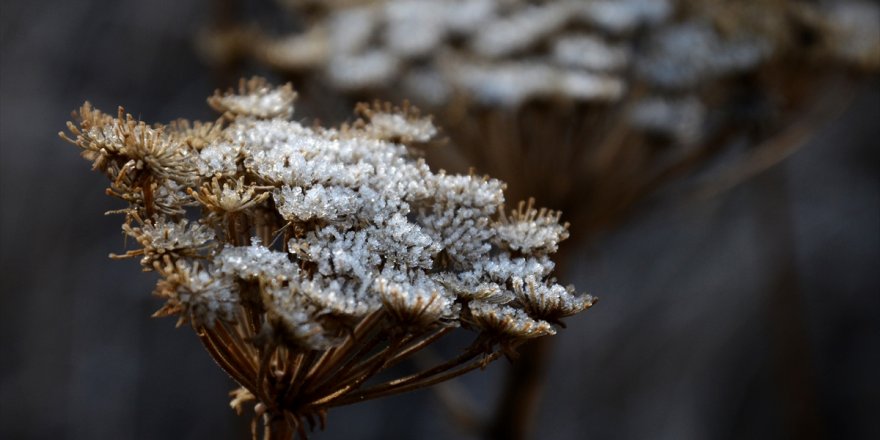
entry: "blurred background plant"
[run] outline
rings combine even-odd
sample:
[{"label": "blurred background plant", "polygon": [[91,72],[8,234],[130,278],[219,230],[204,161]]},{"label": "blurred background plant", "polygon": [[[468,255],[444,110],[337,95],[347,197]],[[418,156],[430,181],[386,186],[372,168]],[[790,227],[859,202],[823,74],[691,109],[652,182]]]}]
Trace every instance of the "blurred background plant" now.
[{"label": "blurred background plant", "polygon": [[[710,161],[716,154],[733,149],[774,150],[777,158],[801,143],[809,129],[838,110],[854,80],[880,66],[880,9],[867,2],[764,1],[759,6],[746,1],[680,0],[565,1],[442,0],[332,1],[282,0],[297,31],[280,35],[258,19],[203,32],[200,48],[219,68],[234,68],[237,60],[249,58],[288,76],[305,89],[302,98],[315,105],[319,117],[339,119],[339,109],[327,104],[366,99],[410,100],[440,117],[453,148],[430,150],[435,162],[458,172],[472,167],[507,180],[514,200],[532,197],[564,212],[584,238],[614,222],[634,200]],[[749,164],[768,166],[768,152]]]},{"label": "blurred background plant", "polygon": [[[656,10],[631,29],[605,31],[603,21],[569,22],[565,27],[594,36],[598,45],[630,51],[620,69],[556,65],[558,27],[537,38],[549,42],[483,58],[469,70],[471,77],[522,55],[538,56],[538,72],[563,68],[625,83],[617,102],[564,98],[556,87],[531,89],[532,97],[501,113],[464,89],[470,100],[448,110],[462,128],[444,122],[446,105],[437,107],[451,145],[428,150],[428,154],[456,151],[456,157],[429,157],[452,169],[468,166],[467,127],[480,117],[500,119],[489,132],[522,140],[517,118],[548,124],[560,115],[591,115],[597,121],[563,124],[573,137],[587,137],[591,161],[597,146],[620,152],[614,167],[590,173],[639,177],[610,185],[608,191],[641,196],[597,201],[593,187],[575,187],[561,199],[594,210],[562,219],[592,225],[591,216],[606,217],[589,236],[576,233],[562,251],[570,253],[566,279],[588,286],[604,300],[592,319],[573,320],[546,364],[548,398],[538,406],[534,427],[542,438],[705,438],[724,436],[758,438],[877,437],[878,382],[872,372],[880,368],[876,269],[880,260],[877,133],[880,113],[876,76],[865,76],[872,57],[850,56],[876,44],[874,2],[764,2],[753,13],[744,2],[711,6],[739,9],[752,31],[736,32],[743,22],[674,3],[666,12],[643,1],[640,7]],[[240,75],[275,67],[244,48],[270,45],[285,34],[298,38],[336,12],[321,4],[284,15],[272,4],[253,2],[158,2],[7,2],[2,9],[2,174],[2,326],[13,337],[4,341],[0,409],[3,437],[164,438],[232,437],[229,432],[248,428],[230,423],[227,408],[216,405],[226,380],[205,358],[196,340],[170,336],[167,322],[131,319],[151,312],[157,304],[141,294],[150,290],[149,278],[95,261],[120,250],[117,237],[106,236],[116,220],[95,220],[93,212],[114,208],[91,190],[101,179],[84,179],[74,153],[59,153],[55,130],[85,97],[108,109],[124,101],[148,120],[170,120],[183,113],[205,120],[200,98]],[[342,410],[349,423],[330,427],[323,438],[449,438],[475,434],[451,424],[429,394],[420,393]],[[696,49],[669,59],[733,47],[741,64],[768,31],[799,38],[769,38],[750,67],[725,73],[729,63],[699,67],[697,87],[652,85],[638,67],[642,56],[696,34]],[[299,114],[337,120],[366,92],[338,90],[322,63],[290,74],[302,96]],[[681,102],[700,118],[701,136],[720,136],[729,123],[727,141],[686,143],[662,128],[680,124],[651,122],[642,129],[630,129],[636,102]],[[461,387],[480,397],[501,389],[500,372],[490,367],[487,374],[440,393],[461,396]],[[469,42],[458,37],[443,42],[454,54],[476,56]],[[845,118],[829,126],[822,125],[850,95],[855,99]],[[706,173],[658,187],[645,184],[699,169]],[[635,140],[604,141],[614,120]],[[782,165],[766,169],[807,138],[809,147]],[[369,98],[397,99],[403,92],[381,84]],[[212,46],[236,24],[238,47]],[[543,190],[532,190],[540,205],[559,207]],[[207,68],[193,53],[209,54],[217,68]],[[773,11],[784,11],[784,26],[761,25],[775,20]],[[846,44],[832,44],[854,31],[867,32]],[[578,168],[583,164],[559,159],[553,166]],[[640,175],[643,160],[661,168]],[[196,52],[191,44],[200,26],[204,31]],[[401,72],[424,65],[403,60]],[[715,198],[692,197],[694,187]],[[110,292],[102,288],[109,280],[121,287]],[[860,77],[870,80],[866,88],[854,88]],[[594,81],[568,80],[561,83],[596,85]],[[408,97],[430,110],[426,98]],[[522,9],[505,1],[503,12]],[[493,164],[474,162],[481,173]],[[541,185],[560,185],[551,177]]]},{"label": "blurred background plant", "polygon": [[[311,100],[323,103],[328,92],[339,94],[338,102],[364,98],[408,99],[438,115],[453,148],[428,150],[430,162],[460,172],[470,167],[505,178],[514,198],[536,197],[541,203],[563,211],[575,230],[575,239],[585,241],[618,223],[634,203],[668,184],[718,163],[715,159],[726,153],[723,166],[708,171],[699,192],[718,192],[778,162],[806,141],[815,129],[842,109],[861,80],[880,66],[880,7],[868,2],[746,1],[687,0],[555,1],[445,0],[333,1],[292,0],[279,2],[290,14],[293,31],[266,28],[260,20],[222,27],[203,33],[200,48],[219,68],[232,70],[241,58],[251,59],[289,77],[315,95]],[[549,339],[530,342],[522,362],[512,365],[496,412],[484,428],[492,439],[525,439],[538,401]],[[797,294],[786,287],[772,314],[787,337],[777,348],[787,352],[785,370],[797,377],[805,376],[810,360],[802,339],[804,324],[796,314]],[[808,418],[817,405],[810,397],[787,395],[787,405],[800,408],[797,418]],[[333,109],[323,108],[322,117],[334,118]]]}]

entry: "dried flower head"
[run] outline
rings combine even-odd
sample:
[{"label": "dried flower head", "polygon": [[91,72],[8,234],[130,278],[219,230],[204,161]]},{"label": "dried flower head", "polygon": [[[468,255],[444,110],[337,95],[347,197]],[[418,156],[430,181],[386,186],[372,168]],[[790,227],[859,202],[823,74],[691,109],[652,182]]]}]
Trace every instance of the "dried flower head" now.
[{"label": "dried flower head", "polygon": [[238,116],[248,116],[263,119],[281,118],[286,119],[292,116],[294,108],[293,103],[296,98],[296,94],[293,90],[291,85],[287,84],[281,87],[273,87],[260,77],[255,77],[248,80],[241,79],[237,92],[231,89],[222,94],[218,91],[208,99],[209,106],[232,119]]},{"label": "dried flower head", "polygon": [[[167,301],[157,316],[175,315],[191,324],[216,362],[243,387],[232,394],[231,406],[239,413],[246,402],[255,401],[255,424],[262,419],[266,435],[275,438],[304,437],[317,420],[322,424],[329,408],[428,386],[481,367],[505,354],[512,355],[522,341],[555,333],[554,323],[591,306],[591,296],[578,296],[549,277],[553,264],[548,257],[568,235],[558,213],[535,209],[531,201],[508,216],[502,211],[504,183],[484,176],[435,173],[403,143],[428,141],[438,130],[412,107],[360,106],[358,123],[336,129],[308,127],[290,120],[294,95],[290,85],[274,88],[259,78],[242,83],[238,93],[216,94],[208,101],[226,117],[214,123],[175,122],[170,126],[149,126],[121,112],[113,118],[84,105],[68,139],[112,181],[109,193],[128,203],[123,231],[139,245],[122,256],[142,256],[141,264],[161,277],[154,293]],[[457,328],[477,332],[476,340],[455,358],[418,373],[373,384],[370,379]]]},{"label": "dried flower head", "polygon": [[271,194],[267,192],[257,194],[258,188],[244,183],[244,177],[241,177],[237,180],[220,184],[220,179],[215,177],[208,183],[204,183],[201,187],[199,191],[189,190],[188,193],[210,211],[217,213],[233,213],[243,211],[258,205],[267,199]]},{"label": "dried flower head", "polygon": [[131,257],[140,255],[144,256],[141,263],[147,271],[152,269],[153,262],[161,260],[166,255],[172,256],[175,260],[184,257],[196,257],[213,244],[215,237],[214,231],[198,223],[191,223],[184,218],[174,223],[163,217],[159,217],[155,222],[148,220],[140,226],[132,226],[128,223],[122,225],[123,231],[129,236],[135,239],[142,248],[130,251],[118,257]]},{"label": "dried flower head", "polygon": [[531,254],[552,253],[557,251],[558,243],[568,238],[568,224],[559,224],[561,212],[555,212],[542,208],[538,210],[533,207],[534,199],[529,199],[528,203],[521,201],[517,210],[512,210],[509,217],[505,215],[502,208],[499,223],[496,227],[498,244],[511,250]]},{"label": "dried flower head", "polygon": [[361,103],[354,110],[367,121],[360,120],[358,126],[375,138],[388,141],[409,143],[418,142],[427,142],[436,136],[438,131],[434,125],[430,116],[422,116],[418,108],[412,106],[406,101],[402,107],[393,107],[388,103],[382,103],[377,101],[371,106]]}]

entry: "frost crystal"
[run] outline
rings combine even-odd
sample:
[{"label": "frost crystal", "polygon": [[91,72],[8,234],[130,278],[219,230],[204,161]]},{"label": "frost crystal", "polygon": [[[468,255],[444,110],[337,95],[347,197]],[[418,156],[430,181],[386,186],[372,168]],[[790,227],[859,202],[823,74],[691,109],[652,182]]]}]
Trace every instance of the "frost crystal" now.
[{"label": "frost crystal", "polygon": [[256,239],[251,246],[226,246],[215,258],[219,271],[228,276],[239,278],[243,280],[272,281],[285,281],[289,278],[298,276],[298,267],[289,260],[287,253],[270,250],[263,245]]},{"label": "frost crystal", "polygon": [[[235,409],[250,395],[267,408],[272,420],[284,420],[288,429],[303,429],[303,421],[326,413],[327,408],[421,387],[471,370],[512,351],[526,339],[555,334],[553,324],[592,305],[591,297],[577,297],[549,277],[554,265],[548,257],[569,234],[558,213],[533,208],[531,201],[508,215],[503,212],[505,183],[485,176],[435,173],[405,145],[428,142],[437,132],[429,117],[422,117],[415,108],[380,104],[358,106],[359,120],[339,128],[308,127],[290,120],[294,93],[289,85],[274,89],[259,79],[243,81],[239,90],[213,96],[209,102],[225,116],[215,124],[179,122],[167,127],[146,125],[121,112],[114,118],[83,105],[79,127],[71,125],[72,141],[112,181],[109,192],[128,203],[123,230],[141,247],[122,256],[141,256],[144,268],[159,273],[155,294],[167,301],[158,316],[175,315],[192,324],[217,363],[246,389],[235,393]],[[364,388],[363,382],[458,327],[478,332],[477,340],[456,359],[419,374]]]},{"label": "frost crystal", "polygon": [[320,219],[335,221],[357,212],[359,208],[357,204],[360,200],[356,191],[345,187],[324,187],[320,183],[304,192],[302,187],[291,187],[285,186],[273,192],[274,199],[279,212],[284,219],[290,221],[306,221],[314,219]]}]

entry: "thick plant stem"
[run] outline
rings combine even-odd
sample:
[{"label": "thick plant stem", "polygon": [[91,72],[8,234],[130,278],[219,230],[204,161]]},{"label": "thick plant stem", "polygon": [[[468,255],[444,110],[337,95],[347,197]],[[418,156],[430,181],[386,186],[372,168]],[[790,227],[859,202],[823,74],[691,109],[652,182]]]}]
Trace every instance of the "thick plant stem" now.
[{"label": "thick plant stem", "polygon": [[293,440],[295,431],[294,427],[290,426],[286,418],[280,415],[272,417],[265,415],[266,423],[263,437],[263,440]]},{"label": "thick plant stem", "polygon": [[772,347],[773,371],[779,394],[783,419],[790,438],[807,439],[817,439],[826,437],[824,419],[817,391],[816,375],[808,333],[808,325],[804,318],[804,301],[798,279],[793,222],[794,217],[785,169],[777,167],[756,178],[755,183],[760,191],[756,198],[759,225],[762,230],[759,238],[765,243],[766,258],[776,265],[774,277],[771,282],[766,303]]},{"label": "thick plant stem", "polygon": [[496,411],[483,437],[488,440],[523,440],[528,439],[533,426],[534,416],[539,404],[546,374],[547,360],[552,348],[549,338],[539,338],[522,345],[518,349],[520,356],[509,368]]}]

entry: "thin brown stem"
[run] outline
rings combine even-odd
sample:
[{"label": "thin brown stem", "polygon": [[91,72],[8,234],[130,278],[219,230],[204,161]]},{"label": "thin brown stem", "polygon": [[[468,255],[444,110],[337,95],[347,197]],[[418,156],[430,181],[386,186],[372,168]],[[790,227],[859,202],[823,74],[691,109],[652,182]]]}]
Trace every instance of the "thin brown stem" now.
[{"label": "thin brown stem", "polygon": [[301,373],[305,368],[305,352],[299,351],[291,355],[293,359],[290,359],[288,371],[284,381],[287,385],[287,386],[283,393],[282,402],[284,402],[284,406],[287,407],[295,400],[301,387],[300,379]]},{"label": "thin brown stem", "polygon": [[429,335],[429,336],[414,343],[402,350],[392,357],[386,364],[386,368],[391,367],[395,365],[413,354],[435,342],[440,338],[452,331],[455,327],[444,327]]},{"label": "thin brown stem", "polygon": [[218,322],[212,330],[214,336],[220,338],[235,356],[238,361],[246,365],[254,365],[257,358],[257,354],[252,346],[244,342],[243,338],[237,326],[234,327],[232,332],[226,323]]},{"label": "thin brown stem", "polygon": [[538,338],[522,345],[519,349],[519,359],[512,365],[505,379],[504,385],[494,414],[486,432],[486,438],[496,440],[523,440],[529,437],[529,433],[538,404],[543,386],[547,364],[547,358],[551,351],[550,346],[550,338]]},{"label": "thin brown stem", "polygon": [[356,389],[371,377],[386,367],[388,361],[400,346],[404,345],[407,341],[406,337],[403,338],[392,340],[388,347],[387,347],[363,363],[361,368],[356,369],[354,373],[348,378],[340,383],[336,383],[339,387],[337,390],[323,397],[318,398],[311,403],[316,407]]},{"label": "thin brown stem", "polygon": [[344,405],[406,392],[434,385],[438,383],[446,381],[471,371],[477,368],[481,368],[495,360],[503,354],[501,351],[496,351],[481,359],[477,360],[461,368],[451,371],[440,372],[432,376],[423,378],[415,382],[399,383],[394,386],[386,386],[396,381],[374,387],[331,401],[325,403],[326,406],[331,407],[340,406]]},{"label": "thin brown stem", "polygon": [[218,346],[207,333],[205,329],[201,331],[197,331],[199,338],[203,345],[217,364],[232,378],[241,385],[250,390],[255,390],[255,386],[246,373],[240,370],[242,366],[230,361],[233,357],[227,352]]},{"label": "thin brown stem", "polygon": [[376,392],[380,392],[386,389],[392,389],[422,380],[456,367],[470,360],[484,352],[483,348],[480,344],[474,343],[464,352],[455,358],[427,370],[415,374],[392,380],[388,382],[371,387],[368,391]]},{"label": "thin brown stem", "polygon": [[355,346],[359,345],[348,358],[347,362],[341,362],[340,367],[336,371],[331,374],[324,374],[322,380],[311,383],[307,388],[306,393],[311,394],[321,395],[328,392],[327,388],[350,379],[353,374],[350,372],[356,371],[363,367],[365,362],[358,363],[359,359],[378,345],[383,340],[375,334],[372,338],[361,344],[356,344]]},{"label": "thin brown stem", "polygon": [[292,440],[294,434],[300,426],[291,426],[290,422],[284,415],[279,413],[273,414],[268,413],[264,415],[264,440]]},{"label": "thin brown stem", "polygon": [[323,355],[306,377],[307,382],[321,381],[330,372],[334,371],[356,346],[358,341],[366,334],[370,332],[379,321],[378,318],[381,314],[381,311],[375,311],[370,314],[361,320],[352,332],[340,346],[335,347],[328,351]]},{"label": "thin brown stem", "polygon": [[301,358],[296,362],[298,363],[297,370],[285,392],[285,396],[281,399],[287,409],[296,402],[299,397],[303,394],[301,391],[306,383],[304,379],[306,374],[310,369],[314,362],[317,351],[312,350],[304,351]]},{"label": "thin brown stem", "polygon": [[262,352],[260,356],[259,369],[257,377],[257,383],[264,391],[267,396],[274,394],[271,388],[272,384],[269,382],[268,377],[270,368],[270,364],[274,353],[275,353],[277,345],[273,344],[268,344],[262,348]]}]

